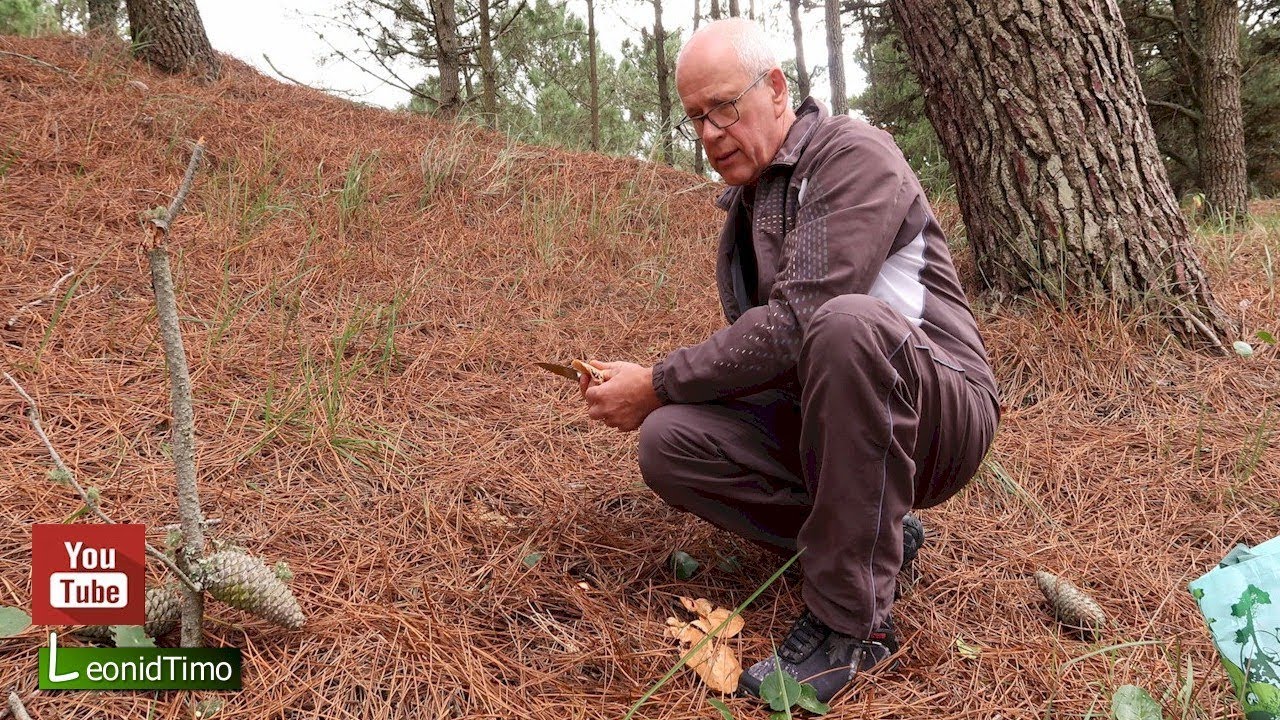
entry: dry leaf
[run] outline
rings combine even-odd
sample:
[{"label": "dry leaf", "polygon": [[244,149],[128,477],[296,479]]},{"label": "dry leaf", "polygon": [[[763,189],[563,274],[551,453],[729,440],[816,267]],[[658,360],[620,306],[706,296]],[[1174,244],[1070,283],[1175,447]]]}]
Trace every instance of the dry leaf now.
[{"label": "dry leaf", "polygon": [[[692,655],[687,662],[709,688],[722,693],[730,693],[736,691],[742,670],[740,662],[724,640],[738,634],[745,624],[740,616],[735,616],[718,635]],[[687,623],[674,618],[667,618],[667,634],[680,642],[684,651],[695,645],[733,613],[725,608],[714,608],[708,600],[680,597],[681,603],[687,610],[698,615],[698,619]]]}]

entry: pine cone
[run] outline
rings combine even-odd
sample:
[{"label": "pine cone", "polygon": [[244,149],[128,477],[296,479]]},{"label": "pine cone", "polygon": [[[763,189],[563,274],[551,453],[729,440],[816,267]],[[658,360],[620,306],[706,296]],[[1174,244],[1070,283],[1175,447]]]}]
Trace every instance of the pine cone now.
[{"label": "pine cone", "polygon": [[1049,601],[1055,615],[1065,626],[1089,633],[1099,630],[1106,624],[1106,616],[1100,606],[1081,590],[1068,581],[1044,571],[1038,571],[1033,575],[1041,591]]},{"label": "pine cone", "polygon": [[298,603],[289,589],[260,559],[237,550],[224,550],[212,555],[203,561],[205,572],[205,585],[209,593],[223,602],[286,628],[295,629],[303,625],[304,617]]},{"label": "pine cone", "polygon": [[[148,636],[154,638],[162,636],[175,628],[180,618],[181,604],[181,593],[175,585],[166,584],[150,588],[146,591],[144,607],[145,618],[144,631]],[[76,635],[99,641],[111,641],[112,635],[109,626],[98,625],[85,627],[75,631]]]}]

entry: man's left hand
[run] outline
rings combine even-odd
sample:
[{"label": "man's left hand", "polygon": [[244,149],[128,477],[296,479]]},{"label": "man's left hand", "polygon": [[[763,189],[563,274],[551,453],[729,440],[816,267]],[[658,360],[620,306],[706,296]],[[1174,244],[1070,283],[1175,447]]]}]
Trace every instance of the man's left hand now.
[{"label": "man's left hand", "polygon": [[592,361],[592,365],[605,371],[606,381],[598,385],[586,386],[583,390],[583,396],[588,404],[588,416],[620,431],[632,431],[638,428],[650,412],[662,405],[652,387],[652,368],[626,362],[604,362]]}]

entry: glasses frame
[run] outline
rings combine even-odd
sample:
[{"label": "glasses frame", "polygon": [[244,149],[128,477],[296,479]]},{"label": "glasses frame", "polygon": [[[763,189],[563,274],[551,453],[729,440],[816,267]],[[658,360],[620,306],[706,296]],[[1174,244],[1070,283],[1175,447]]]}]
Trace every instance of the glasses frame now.
[{"label": "glasses frame", "polygon": [[[675,130],[686,139],[696,142],[701,139],[701,131],[705,123],[709,123],[719,129],[725,129],[739,122],[741,118],[737,103],[750,91],[772,72],[772,68],[765,71],[758,76],[741,92],[733,99],[720,103],[700,115],[691,117],[687,115],[675,126]],[[735,115],[735,119],[722,125],[709,116],[727,106],[732,107]]]}]

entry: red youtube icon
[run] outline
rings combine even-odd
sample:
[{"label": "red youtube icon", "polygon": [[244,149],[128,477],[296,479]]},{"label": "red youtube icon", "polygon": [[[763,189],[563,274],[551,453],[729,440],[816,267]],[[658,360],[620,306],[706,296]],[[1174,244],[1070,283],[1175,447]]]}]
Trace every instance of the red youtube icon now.
[{"label": "red youtube icon", "polygon": [[145,541],[145,526],[141,524],[85,524],[79,525],[35,524],[32,535],[32,623],[46,625],[74,624],[95,625],[144,625]]}]

